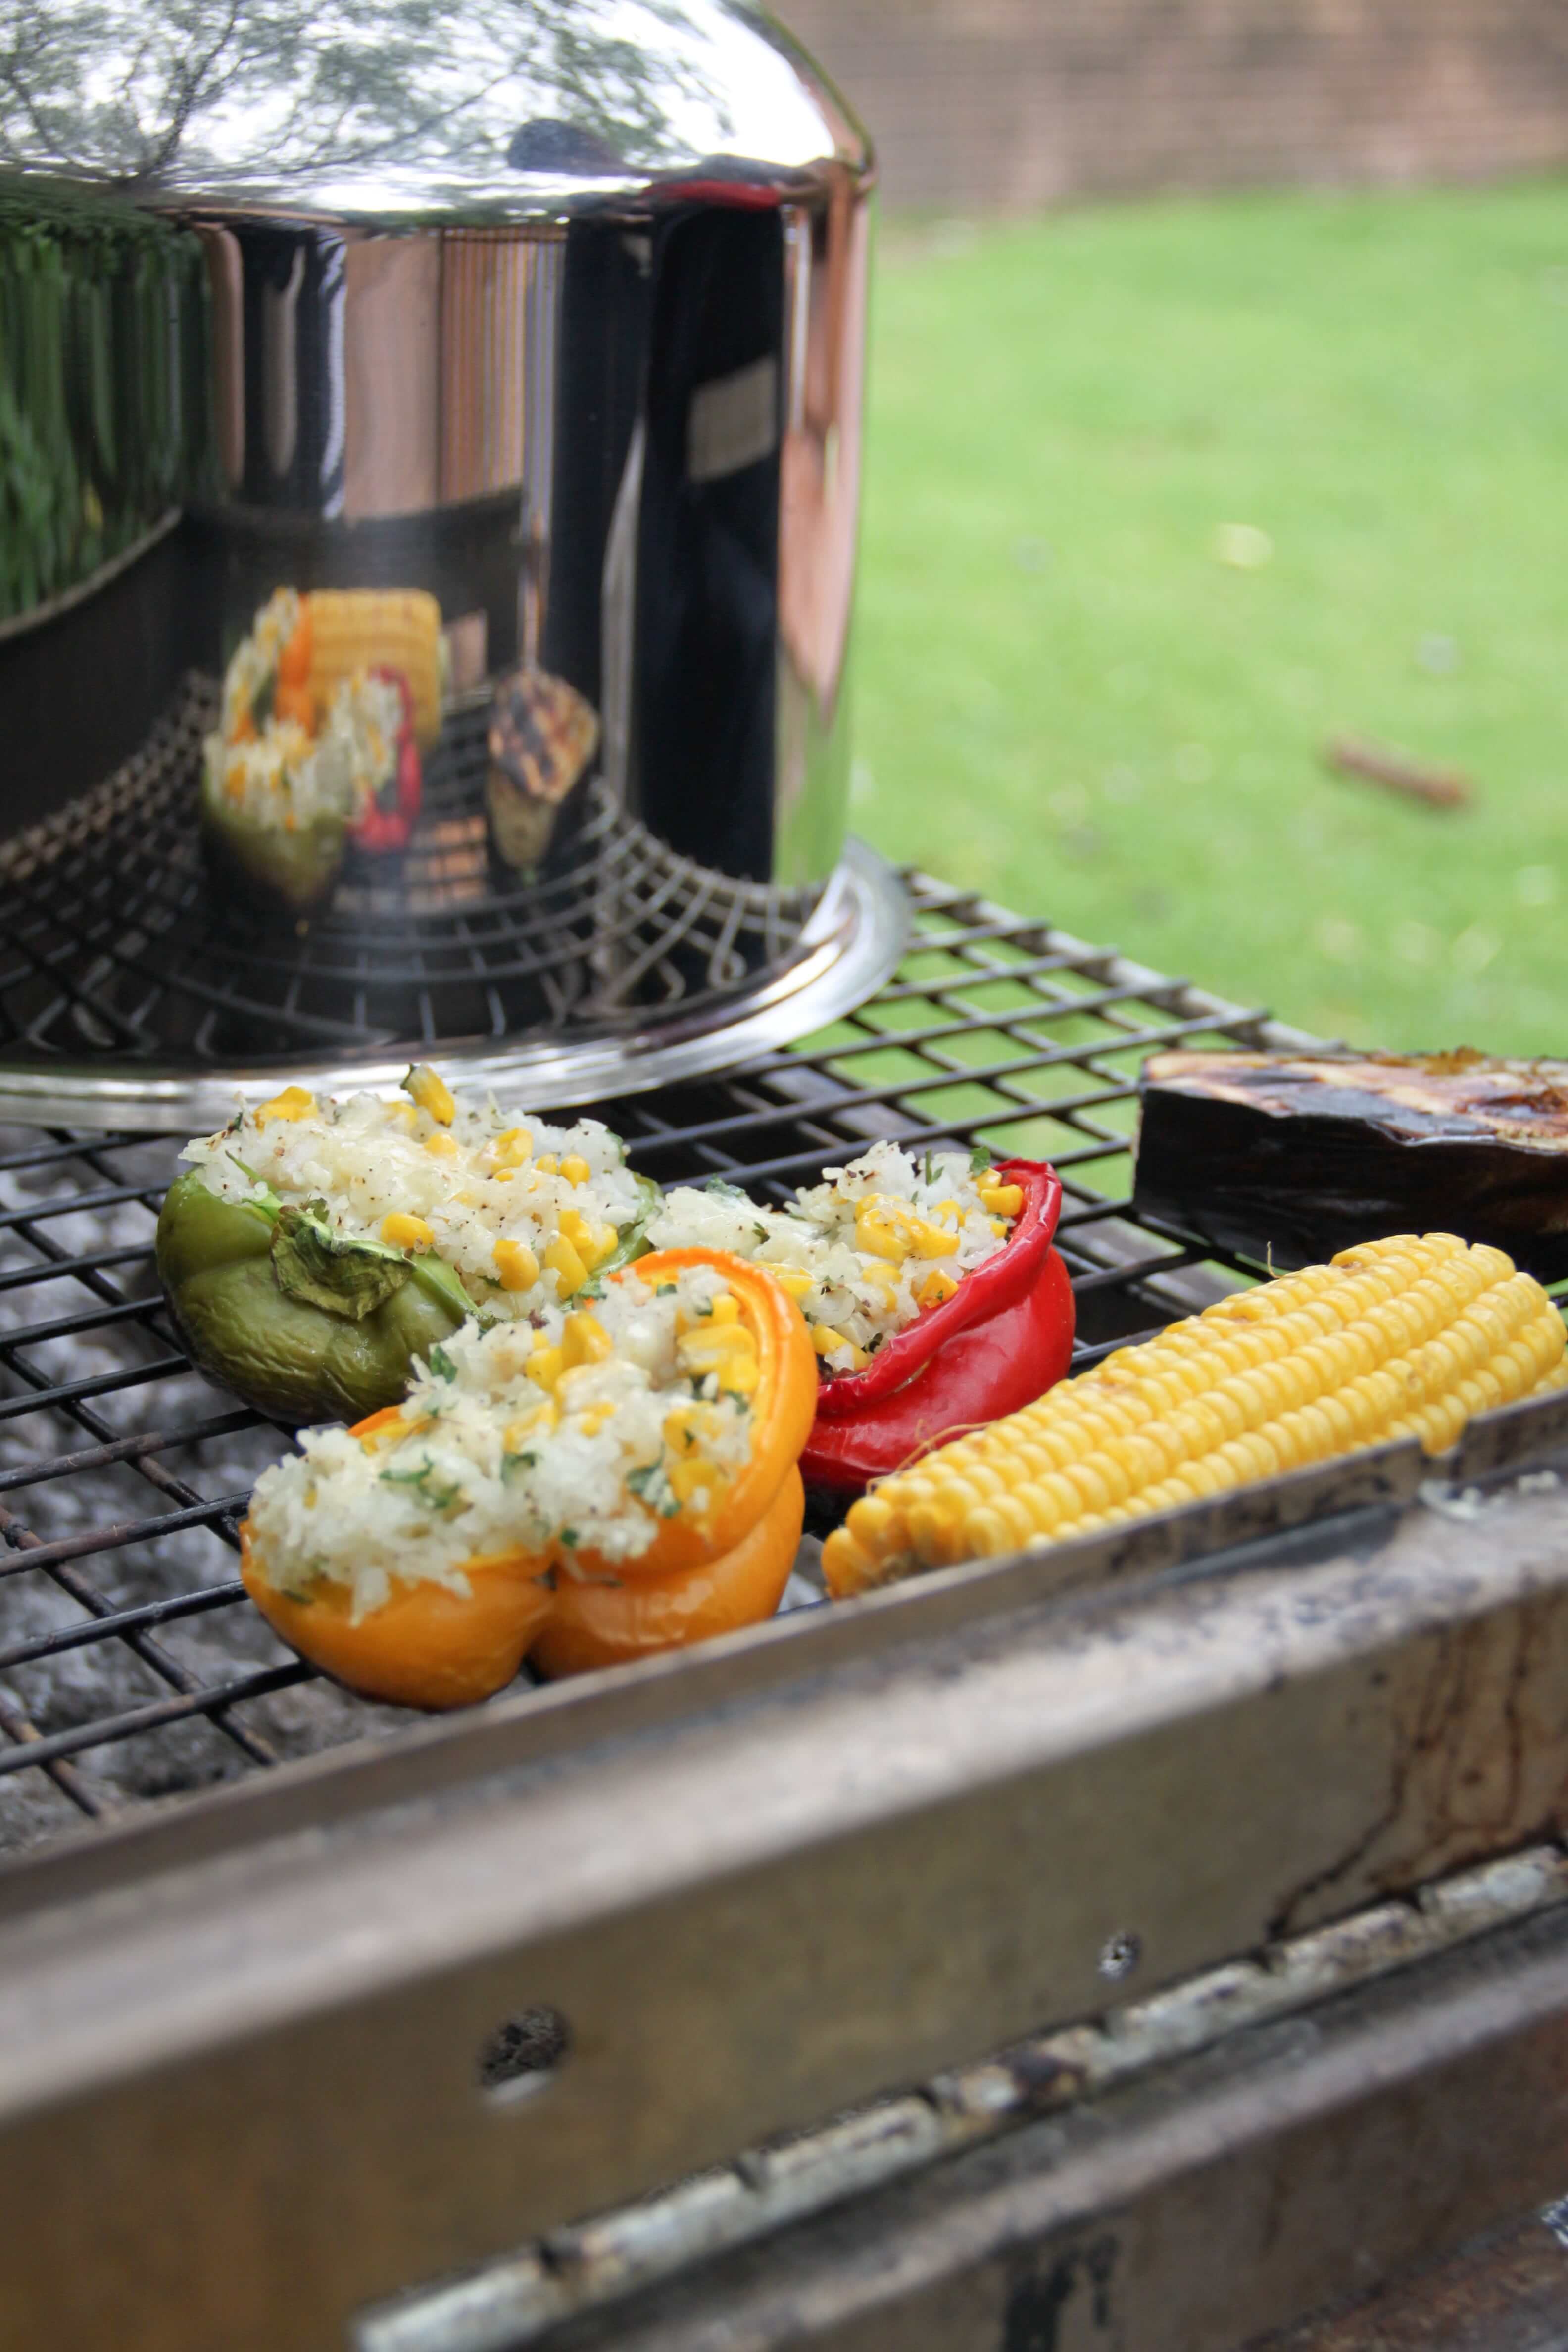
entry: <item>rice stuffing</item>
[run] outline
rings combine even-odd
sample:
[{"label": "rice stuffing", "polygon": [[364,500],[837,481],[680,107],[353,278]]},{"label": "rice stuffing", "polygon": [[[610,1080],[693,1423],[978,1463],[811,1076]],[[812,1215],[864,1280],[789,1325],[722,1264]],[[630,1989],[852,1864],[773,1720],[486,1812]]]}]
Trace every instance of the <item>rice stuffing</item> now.
[{"label": "rice stuffing", "polygon": [[402,692],[394,678],[361,668],[341,681],[317,730],[313,732],[296,698],[279,694],[279,671],[285,649],[300,623],[301,599],[293,589],[279,589],[256,616],[251,634],[237,647],[226,671],[220,728],[204,740],[205,784],[207,795],[256,825],[293,830],[327,817],[352,823],[394,778],[405,714]]},{"label": "rice stuffing", "polygon": [[896,1143],[882,1141],[845,1167],[826,1170],[822,1182],[798,1191],[788,1209],[767,1210],[729,1184],[672,1189],[648,1224],[647,1239],[656,1249],[696,1246],[730,1251],[768,1268],[799,1304],[822,1366],[829,1375],[863,1369],[878,1349],[927,1309],[951,1297],[964,1276],[1002,1249],[1023,1202],[1019,1188],[1005,1183],[984,1151],[927,1153],[917,1159]]},{"label": "rice stuffing", "polygon": [[717,1325],[739,1320],[739,1304],[717,1270],[700,1265],[651,1286],[623,1272],[591,1309],[546,1308],[533,1325],[466,1326],[422,1365],[397,1414],[362,1438],[338,1426],[302,1432],[302,1453],[263,1472],[250,1503],[250,1529],[269,1583],[300,1601],[323,1581],[350,1590],[355,1622],[382,1605],[397,1583],[435,1581],[466,1596],[465,1561],[516,1549],[536,1555],[570,1577],[577,1553],[596,1554],[595,1566],[633,1560],[650,1546],[663,1518],[705,1516],[752,1456],[752,1417],[745,1349],[717,1352],[705,1342]]},{"label": "rice stuffing", "polygon": [[186,1145],[182,1156],[217,1196],[235,1202],[267,1201],[300,1208],[313,1202],[338,1234],[396,1247],[413,1258],[430,1252],[452,1268],[487,1319],[535,1317],[585,1289],[644,1214],[649,1192],[627,1166],[622,1141],[600,1122],[585,1119],[562,1129],[501,1110],[492,1100],[466,1104],[452,1096],[434,1071],[422,1065],[405,1081],[410,1098],[399,1101],[363,1092],[338,1101],[290,1087],[254,1111],[240,1112],[225,1130]]}]

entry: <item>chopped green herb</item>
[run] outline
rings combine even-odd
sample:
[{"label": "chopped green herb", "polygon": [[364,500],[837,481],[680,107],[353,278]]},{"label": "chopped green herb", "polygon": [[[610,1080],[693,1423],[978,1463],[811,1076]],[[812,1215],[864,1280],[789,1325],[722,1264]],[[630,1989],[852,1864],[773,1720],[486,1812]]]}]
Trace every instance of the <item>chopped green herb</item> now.
[{"label": "chopped green herb", "polygon": [[578,1531],[574,1528],[562,1528],[560,1538],[561,1543],[569,1549],[574,1549],[580,1540]]},{"label": "chopped green herb", "polygon": [[933,1182],[932,1161],[929,1147],[923,1153],[923,1181],[928,1189]]},{"label": "chopped green herb", "polygon": [[977,1174],[990,1168],[993,1163],[993,1153],[984,1145],[976,1144],[972,1147],[970,1158],[970,1170],[972,1174]]},{"label": "chopped green herb", "polygon": [[537,1465],[538,1456],[534,1452],[526,1451],[519,1453],[502,1453],[502,1476],[504,1480],[512,1475],[514,1470],[531,1469]]},{"label": "chopped green herb", "polygon": [[707,1180],[702,1189],[711,1196],[745,1201],[747,1197],[742,1189],[717,1176],[713,1176]]},{"label": "chopped green herb", "polygon": [[455,1486],[447,1487],[432,1486],[426,1483],[431,1477],[435,1466],[427,1455],[419,1468],[413,1471],[384,1470],[379,1475],[380,1482],[407,1486],[415,1492],[418,1500],[434,1511],[445,1511],[460,1499],[461,1489]]},{"label": "chopped green herb", "polygon": [[426,1360],[431,1373],[446,1381],[453,1381],[457,1376],[457,1368],[450,1356],[443,1346],[437,1342],[429,1349]]},{"label": "chopped green herb", "polygon": [[664,1282],[656,1286],[655,1297],[664,1297],[676,1295],[677,1286],[674,1282]]}]

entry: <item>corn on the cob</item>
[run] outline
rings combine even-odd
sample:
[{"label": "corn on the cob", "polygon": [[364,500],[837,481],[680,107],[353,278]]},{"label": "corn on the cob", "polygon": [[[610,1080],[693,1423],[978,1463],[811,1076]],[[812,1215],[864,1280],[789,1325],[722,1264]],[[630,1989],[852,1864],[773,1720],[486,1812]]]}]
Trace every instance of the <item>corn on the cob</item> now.
[{"label": "corn on the cob", "polygon": [[1500,1251],[1439,1234],[1377,1241],[1228,1298],[1048,1392],[1033,1405],[945,1446],[876,1486],[826,1543],[823,1561],[829,1590],[841,1597],[918,1570],[1005,1553],[1081,1534],[1402,1435],[1415,1435],[1430,1454],[1452,1444],[1470,1414],[1568,1383],[1563,1321],[1547,1294]]},{"label": "corn on the cob", "polygon": [[317,590],[304,600],[309,626],[309,688],[318,718],[327,710],[340,684],[359,670],[384,667],[402,673],[412,700],[415,738],[421,751],[428,752],[439,735],[441,721],[441,614],[437,599],[424,591]]}]

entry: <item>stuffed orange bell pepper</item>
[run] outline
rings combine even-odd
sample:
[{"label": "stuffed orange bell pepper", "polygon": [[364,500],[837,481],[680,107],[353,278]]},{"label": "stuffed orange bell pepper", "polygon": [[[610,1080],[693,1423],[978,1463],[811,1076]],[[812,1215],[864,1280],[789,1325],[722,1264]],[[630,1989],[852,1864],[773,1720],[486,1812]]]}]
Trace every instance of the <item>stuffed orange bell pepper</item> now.
[{"label": "stuffed orange bell pepper", "polygon": [[579,1672],[759,1622],[775,1609],[798,1547],[804,1499],[796,1464],[816,1409],[816,1361],[800,1312],[766,1272],[721,1252],[688,1250],[653,1255],[608,1276],[597,1299],[481,1332],[475,1323],[432,1349],[405,1401],[355,1425],[304,1433],[301,1454],[263,1474],[242,1531],[242,1575],[273,1629],[306,1657],[363,1695],[430,1708],[468,1703],[500,1690],[530,1655],[547,1675]]}]

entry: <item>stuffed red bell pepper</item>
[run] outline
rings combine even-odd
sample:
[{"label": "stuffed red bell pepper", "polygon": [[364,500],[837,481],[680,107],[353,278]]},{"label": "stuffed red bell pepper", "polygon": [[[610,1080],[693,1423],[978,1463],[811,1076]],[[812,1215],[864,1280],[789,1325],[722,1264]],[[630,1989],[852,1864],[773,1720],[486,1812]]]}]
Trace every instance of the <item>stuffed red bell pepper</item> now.
[{"label": "stuffed red bell pepper", "polygon": [[655,1246],[685,1243],[732,1249],[767,1266],[802,1305],[819,1361],[818,1411],[801,1464],[806,1482],[837,1496],[850,1496],[955,1430],[979,1425],[1032,1402],[1067,1372],[1074,1328],[1071,1286],[1052,1242],[1062,1197],[1059,1180],[1046,1163],[1016,1160],[993,1164],[984,1150],[910,1155],[893,1143],[878,1143],[847,1167],[831,1171],[784,1211],[764,1209],[729,1185],[672,1192],[647,1228]]},{"label": "stuffed red bell pepper", "polygon": [[394,739],[384,746],[375,746],[381,755],[369,764],[369,774],[374,780],[348,835],[362,849],[374,854],[398,853],[407,848],[422,803],[422,772],[419,751],[415,736],[413,696],[404,674],[382,665],[371,669],[370,677],[385,682],[397,694],[402,716]]}]

